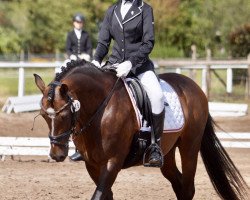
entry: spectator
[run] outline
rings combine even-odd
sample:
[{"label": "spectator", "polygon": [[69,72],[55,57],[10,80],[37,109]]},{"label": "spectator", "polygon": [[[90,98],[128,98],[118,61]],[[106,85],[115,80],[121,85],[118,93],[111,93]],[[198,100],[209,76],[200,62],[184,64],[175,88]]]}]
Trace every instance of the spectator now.
[{"label": "spectator", "polygon": [[88,33],[84,30],[85,20],[84,16],[82,14],[78,13],[74,15],[73,19],[73,23],[74,29],[68,33],[66,43],[66,51],[67,55],[70,60],[84,59],[88,61],[92,58],[92,44]]}]

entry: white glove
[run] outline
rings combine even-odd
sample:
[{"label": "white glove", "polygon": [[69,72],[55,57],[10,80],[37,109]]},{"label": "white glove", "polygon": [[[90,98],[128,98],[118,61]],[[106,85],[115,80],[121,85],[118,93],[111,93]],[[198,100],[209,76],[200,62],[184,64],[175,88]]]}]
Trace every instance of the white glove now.
[{"label": "white glove", "polygon": [[101,64],[97,61],[95,60],[94,59],[91,63],[95,65],[96,67],[101,68]]},{"label": "white glove", "polygon": [[77,60],[77,56],[73,54],[71,55],[70,56],[70,60],[75,60],[76,61]]},{"label": "white glove", "polygon": [[132,67],[132,63],[129,61],[125,61],[116,66],[117,77],[126,77],[130,71]]},{"label": "white glove", "polygon": [[83,59],[87,61],[90,61],[90,55],[86,54],[87,53],[83,53],[78,56],[80,59]]}]

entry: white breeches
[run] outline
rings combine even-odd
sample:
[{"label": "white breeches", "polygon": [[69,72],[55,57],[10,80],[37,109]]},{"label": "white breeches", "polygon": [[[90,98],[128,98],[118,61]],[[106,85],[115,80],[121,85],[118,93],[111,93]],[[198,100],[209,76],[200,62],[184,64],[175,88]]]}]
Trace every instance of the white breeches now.
[{"label": "white breeches", "polygon": [[152,113],[156,114],[160,114],[163,111],[164,107],[164,98],[162,90],[158,80],[154,72],[152,71],[146,71],[138,76],[138,77],[147,93],[148,96],[150,100],[152,109]]}]

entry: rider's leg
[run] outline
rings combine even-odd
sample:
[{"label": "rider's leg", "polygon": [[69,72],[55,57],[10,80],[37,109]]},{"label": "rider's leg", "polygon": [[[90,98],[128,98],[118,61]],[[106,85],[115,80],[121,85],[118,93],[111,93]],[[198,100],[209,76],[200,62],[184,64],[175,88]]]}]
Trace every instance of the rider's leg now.
[{"label": "rider's leg", "polygon": [[[145,89],[150,100],[152,109],[153,117],[152,122],[152,126],[154,130],[156,140],[159,145],[160,138],[162,134],[163,130],[164,120],[165,115],[164,104],[164,98],[162,90],[158,80],[154,72],[152,71],[147,71],[147,72],[140,74],[138,77],[140,80]],[[149,158],[149,163],[153,165],[160,165],[162,161],[161,154],[160,155],[158,151],[152,150],[150,155]]]}]

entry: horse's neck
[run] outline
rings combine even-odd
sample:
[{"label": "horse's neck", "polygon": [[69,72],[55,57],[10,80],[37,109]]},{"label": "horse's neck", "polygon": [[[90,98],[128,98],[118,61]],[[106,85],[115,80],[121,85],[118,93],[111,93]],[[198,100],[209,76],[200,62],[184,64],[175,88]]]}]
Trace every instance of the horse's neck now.
[{"label": "horse's neck", "polygon": [[66,79],[64,80],[70,84],[70,88],[74,91],[77,98],[85,109],[86,114],[87,113],[93,113],[105,98],[112,87],[115,81],[113,77],[109,74],[103,73],[98,74],[98,73],[91,74],[79,73],[75,73],[77,74],[73,74]]}]

